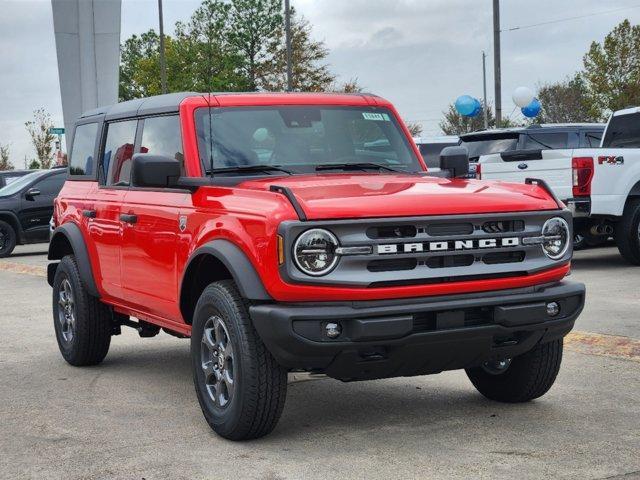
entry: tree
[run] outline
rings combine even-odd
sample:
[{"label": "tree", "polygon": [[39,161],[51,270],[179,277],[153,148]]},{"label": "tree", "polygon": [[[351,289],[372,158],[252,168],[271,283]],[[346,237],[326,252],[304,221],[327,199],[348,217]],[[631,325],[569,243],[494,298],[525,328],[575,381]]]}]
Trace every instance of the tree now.
[{"label": "tree", "polygon": [[32,159],[29,163],[28,168],[30,170],[36,169],[40,169],[41,168],[41,164],[36,159]]},{"label": "tree", "polygon": [[237,51],[240,69],[248,81],[248,90],[254,91],[258,89],[258,77],[266,65],[273,64],[275,52],[270,49],[270,39],[278,37],[282,30],[283,21],[281,0],[231,0],[229,16],[230,26],[228,39],[233,48]]},{"label": "tree", "polygon": [[25,126],[32,140],[33,146],[36,151],[37,159],[42,168],[49,169],[53,161],[53,143],[56,137],[49,132],[53,125],[50,114],[45,111],[43,107],[34,111],[34,119],[25,123]]},{"label": "tree", "polygon": [[416,137],[421,135],[423,131],[423,128],[421,124],[417,122],[406,122],[406,125],[412,137]]},{"label": "tree", "polygon": [[568,78],[563,81],[541,85],[538,90],[538,97],[542,105],[542,110],[538,117],[536,117],[536,122],[543,123],[564,123],[587,122],[596,122],[600,120],[600,115],[595,115],[590,105],[589,99],[586,93],[586,88],[584,80],[580,74],[576,74]]},{"label": "tree", "polygon": [[[447,111],[443,112],[444,118],[438,125],[445,135],[458,135],[475,131],[484,130],[484,119],[483,112],[474,117],[465,117],[459,114],[456,109],[454,104],[450,104]],[[488,105],[488,120],[489,128],[496,128],[496,123],[492,105]],[[506,117],[498,128],[509,128],[516,124]]]},{"label": "tree", "polygon": [[13,170],[14,166],[10,160],[10,152],[9,145],[0,145],[0,171]]},{"label": "tree", "polygon": [[592,106],[590,112],[592,116],[603,118],[610,112],[631,106],[640,104],[640,25],[632,26],[628,20],[624,20],[606,36],[603,43],[593,42],[583,60],[584,67],[583,76],[588,97]]},{"label": "tree", "polygon": [[[296,11],[292,8],[290,17],[291,25],[292,87],[294,91],[316,92],[329,90],[335,84],[335,76],[330,73],[327,65],[322,63],[329,53],[323,42],[313,40],[309,22],[303,16],[298,17]],[[280,24],[277,29],[268,47],[269,59],[264,62],[261,69],[258,73],[258,87],[263,90],[272,91],[285,91],[287,86],[286,69],[286,39],[284,25]],[[345,84],[336,90],[344,92],[346,88],[358,88],[356,82],[352,85]]]}]

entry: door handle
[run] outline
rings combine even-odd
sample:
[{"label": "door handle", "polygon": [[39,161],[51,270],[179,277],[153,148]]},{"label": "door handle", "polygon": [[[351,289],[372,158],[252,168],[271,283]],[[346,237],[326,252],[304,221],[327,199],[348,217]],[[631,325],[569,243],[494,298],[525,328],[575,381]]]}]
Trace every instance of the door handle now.
[{"label": "door handle", "polygon": [[137,222],[137,215],[131,214],[121,214],[120,216],[120,220],[125,223],[134,224]]},{"label": "door handle", "polygon": [[84,217],[91,218],[96,218],[96,213],[98,213],[94,210],[83,210],[82,214]]}]

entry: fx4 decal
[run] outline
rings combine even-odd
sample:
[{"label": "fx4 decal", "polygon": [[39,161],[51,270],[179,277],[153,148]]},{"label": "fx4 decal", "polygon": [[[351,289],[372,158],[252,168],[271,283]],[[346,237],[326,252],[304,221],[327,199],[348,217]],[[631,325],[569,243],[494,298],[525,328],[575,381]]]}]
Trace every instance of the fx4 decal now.
[{"label": "fx4 decal", "polygon": [[610,165],[623,165],[624,163],[624,157],[622,156],[609,155],[607,156],[599,156],[598,159],[598,164],[601,165],[605,164]]}]

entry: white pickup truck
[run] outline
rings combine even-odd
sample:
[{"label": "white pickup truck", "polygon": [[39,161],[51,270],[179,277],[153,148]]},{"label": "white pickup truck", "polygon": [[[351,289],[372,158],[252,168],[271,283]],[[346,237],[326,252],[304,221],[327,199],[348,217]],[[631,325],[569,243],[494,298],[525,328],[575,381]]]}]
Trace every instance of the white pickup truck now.
[{"label": "white pickup truck", "polygon": [[630,263],[640,266],[640,106],[615,112],[610,118],[599,148],[584,148],[553,150],[519,150],[482,156],[478,159],[477,178],[521,182],[528,178],[536,178],[544,180],[554,192],[573,212],[576,233],[593,237],[605,237],[614,236],[621,254]]}]

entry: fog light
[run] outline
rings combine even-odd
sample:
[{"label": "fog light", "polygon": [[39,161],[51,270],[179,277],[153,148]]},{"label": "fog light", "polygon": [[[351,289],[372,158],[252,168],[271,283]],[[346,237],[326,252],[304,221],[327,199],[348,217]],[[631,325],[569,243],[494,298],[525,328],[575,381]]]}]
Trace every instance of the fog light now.
[{"label": "fog light", "polygon": [[342,328],[340,324],[338,323],[327,323],[325,326],[325,332],[327,337],[331,339],[335,339],[336,338],[341,334]]},{"label": "fog light", "polygon": [[552,317],[553,317],[557,316],[560,312],[560,305],[556,302],[551,302],[546,305],[547,314]]}]

